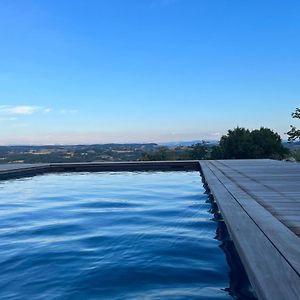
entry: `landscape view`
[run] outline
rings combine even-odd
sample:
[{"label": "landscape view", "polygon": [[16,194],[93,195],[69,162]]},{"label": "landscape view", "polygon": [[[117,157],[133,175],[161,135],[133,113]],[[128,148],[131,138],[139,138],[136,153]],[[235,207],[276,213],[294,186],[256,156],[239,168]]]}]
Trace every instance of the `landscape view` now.
[{"label": "landscape view", "polygon": [[[267,129],[263,129],[261,133],[257,130],[258,139],[254,141],[251,140],[250,134],[244,129],[236,129],[233,131],[240,134],[240,136],[231,135],[227,143],[225,136],[219,146],[219,141],[190,141],[165,143],[161,144],[155,143],[133,143],[120,144],[116,143],[108,144],[66,145],[36,145],[0,146],[0,163],[4,164],[9,163],[59,163],[121,161],[153,161],[176,160],[190,160],[233,158],[263,158],[286,159],[293,161],[300,161],[300,142],[282,142],[280,137]],[[237,143],[240,148],[236,148]]]},{"label": "landscape view", "polygon": [[295,0],[281,1],[194,0],[0,0],[0,220],[0,300],[41,299],[175,299],[300,300],[300,288],[300,2]]}]

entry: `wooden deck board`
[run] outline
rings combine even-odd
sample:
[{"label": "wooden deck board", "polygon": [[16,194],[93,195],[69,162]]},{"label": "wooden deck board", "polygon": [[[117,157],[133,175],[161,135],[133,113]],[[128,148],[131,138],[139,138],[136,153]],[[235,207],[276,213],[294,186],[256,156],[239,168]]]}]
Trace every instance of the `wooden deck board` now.
[{"label": "wooden deck board", "polygon": [[[227,161],[201,161],[202,172],[216,200],[245,267],[251,282],[260,299],[300,299],[300,215],[300,176],[290,176],[290,169],[293,174],[300,174],[300,165],[291,163],[268,160],[229,160]],[[246,238],[252,246],[245,244]],[[236,203],[234,212],[232,203]],[[244,211],[245,215],[237,211]],[[281,181],[289,183],[284,185]],[[227,208],[232,205],[231,210]]]}]

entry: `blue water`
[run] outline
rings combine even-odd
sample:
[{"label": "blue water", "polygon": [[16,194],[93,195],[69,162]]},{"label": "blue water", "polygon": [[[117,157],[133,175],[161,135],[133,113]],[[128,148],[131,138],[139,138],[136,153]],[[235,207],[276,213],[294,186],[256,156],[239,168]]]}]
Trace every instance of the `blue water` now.
[{"label": "blue water", "polygon": [[123,173],[87,173],[53,174],[0,182],[0,299],[177,299],[232,299],[223,289],[229,286],[228,269],[224,253],[219,246],[220,242],[214,238],[217,226],[209,212],[210,206],[204,193],[199,174],[195,172],[150,172],[140,173],[127,172]]}]

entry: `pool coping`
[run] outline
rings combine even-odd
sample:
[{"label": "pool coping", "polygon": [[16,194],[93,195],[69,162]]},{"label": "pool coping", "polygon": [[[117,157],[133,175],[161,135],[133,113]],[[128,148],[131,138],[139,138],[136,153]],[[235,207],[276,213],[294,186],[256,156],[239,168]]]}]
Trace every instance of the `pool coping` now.
[{"label": "pool coping", "polygon": [[48,173],[67,172],[89,172],[122,171],[200,171],[200,166],[198,160],[183,160],[179,161],[147,161],[103,162],[69,163],[32,164],[4,164],[0,165],[0,180],[5,180],[18,177],[18,178]]}]

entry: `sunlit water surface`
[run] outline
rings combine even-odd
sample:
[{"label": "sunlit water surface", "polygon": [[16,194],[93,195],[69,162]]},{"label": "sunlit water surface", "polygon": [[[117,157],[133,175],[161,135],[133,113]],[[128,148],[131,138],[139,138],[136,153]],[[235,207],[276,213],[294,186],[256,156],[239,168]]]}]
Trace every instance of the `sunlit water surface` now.
[{"label": "sunlit water surface", "polygon": [[219,246],[220,242],[214,238],[217,226],[209,212],[210,206],[204,193],[199,174],[195,172],[149,172],[141,173],[125,172],[123,173],[88,173],[52,174],[30,178],[0,182],[0,299],[7,299],[232,299],[224,290],[228,285],[228,268],[224,254]]}]

